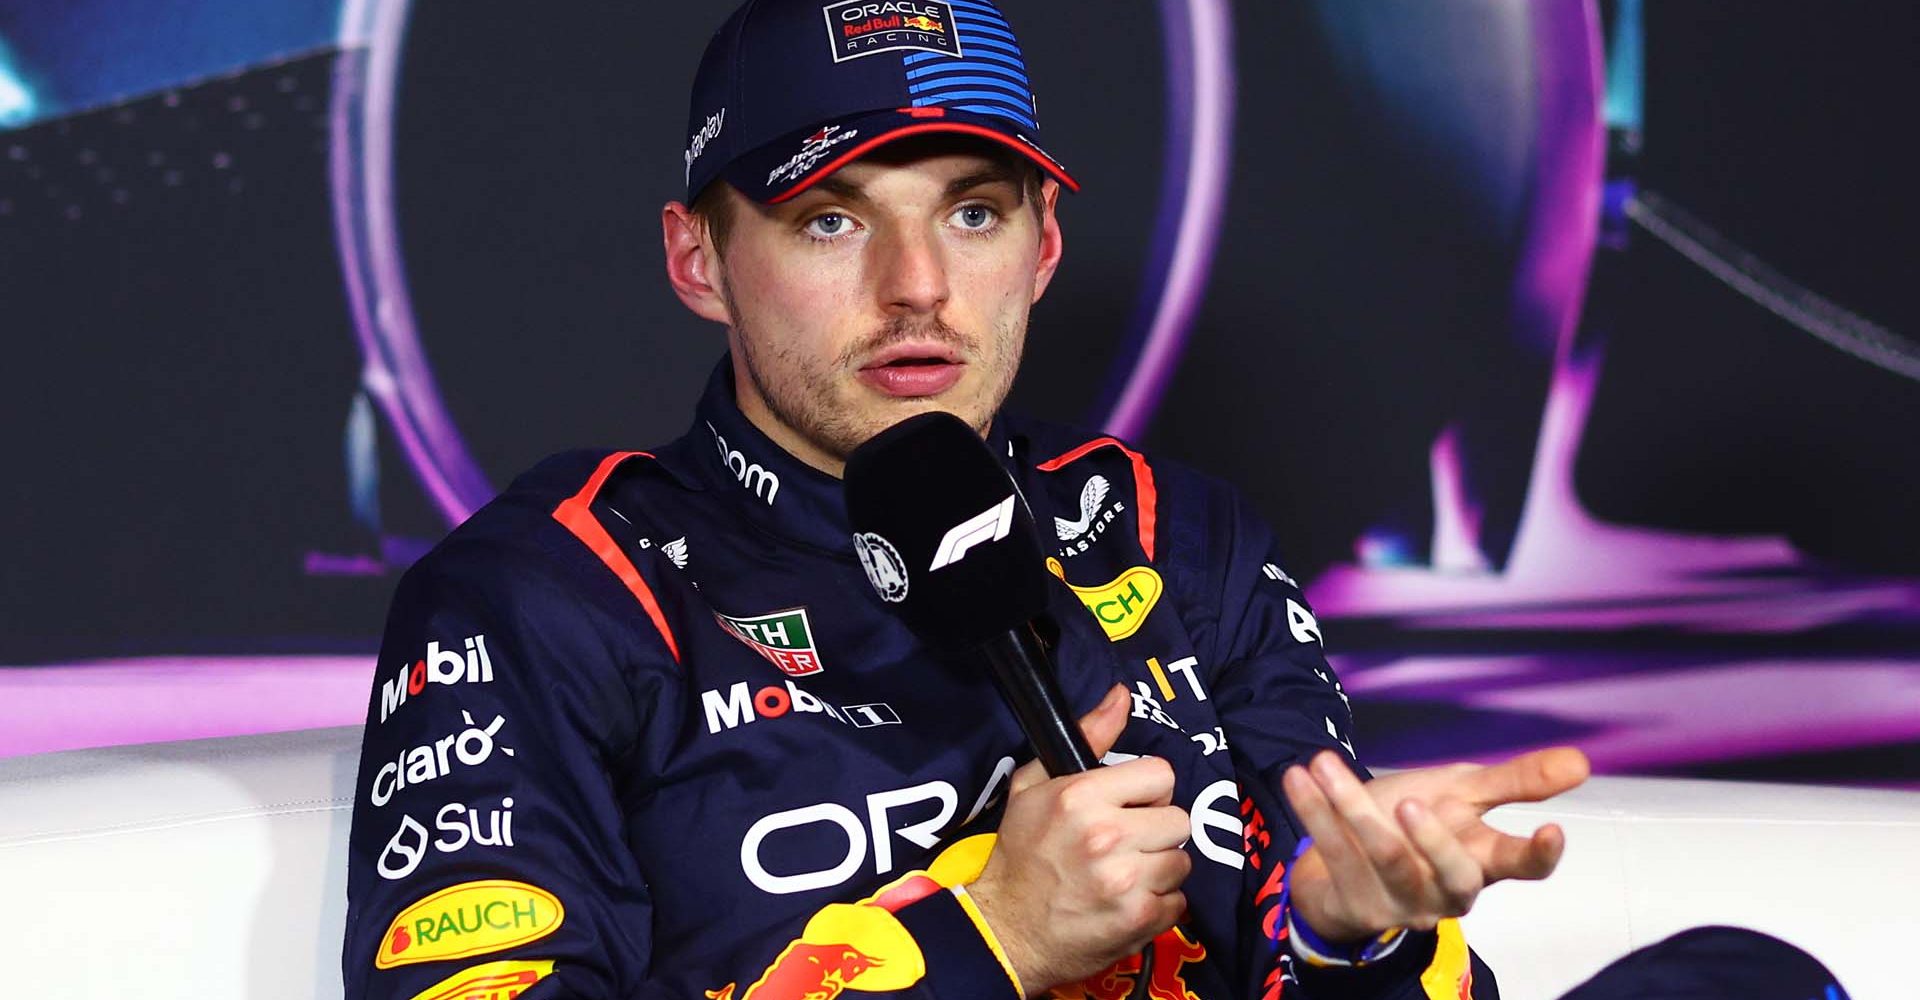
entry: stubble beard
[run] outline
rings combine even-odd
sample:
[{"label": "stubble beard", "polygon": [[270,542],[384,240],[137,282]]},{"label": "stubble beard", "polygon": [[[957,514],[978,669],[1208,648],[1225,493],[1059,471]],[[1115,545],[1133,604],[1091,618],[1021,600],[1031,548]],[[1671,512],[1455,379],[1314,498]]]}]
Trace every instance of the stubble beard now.
[{"label": "stubble beard", "polygon": [[[938,320],[896,319],[867,340],[854,344],[824,367],[811,362],[791,347],[771,347],[771,357],[762,357],[761,341],[745,324],[730,295],[724,295],[737,349],[748,377],[773,418],[835,461],[843,462],[860,444],[906,417],[934,410],[954,411],[983,436],[1012,388],[1024,348],[1026,315],[1013,316],[993,332],[994,348],[984,356],[965,335]],[[857,360],[901,340],[932,340],[952,347],[972,366],[986,366],[994,356],[1006,361],[967,398],[885,400],[879,408],[856,408],[847,394],[865,392],[853,383]]]}]

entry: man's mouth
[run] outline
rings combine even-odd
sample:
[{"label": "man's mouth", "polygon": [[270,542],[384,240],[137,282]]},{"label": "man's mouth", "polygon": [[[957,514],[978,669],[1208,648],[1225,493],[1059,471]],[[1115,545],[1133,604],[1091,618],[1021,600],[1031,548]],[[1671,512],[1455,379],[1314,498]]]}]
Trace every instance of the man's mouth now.
[{"label": "man's mouth", "polygon": [[885,395],[898,398],[915,398],[937,395],[953,387],[963,375],[966,367],[956,352],[943,347],[922,345],[897,345],[877,353],[858,373],[861,381]]}]

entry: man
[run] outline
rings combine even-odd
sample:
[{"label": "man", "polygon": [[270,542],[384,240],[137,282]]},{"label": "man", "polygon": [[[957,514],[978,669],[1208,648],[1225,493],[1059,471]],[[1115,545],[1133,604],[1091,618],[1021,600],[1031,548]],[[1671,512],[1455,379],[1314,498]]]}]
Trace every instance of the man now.
[{"label": "man", "polygon": [[[1063,257],[1057,198],[1074,180],[1039,146],[1037,116],[1011,26],[984,0],[877,3],[759,0],[738,10],[711,42],[694,85],[687,198],[662,212],[668,278],[689,309],[726,327],[728,346],[685,437],[652,452],[564,453],[530,471],[405,575],[388,624],[369,716],[351,844],[345,972],[349,997],[828,998],[847,990],[927,997],[1179,997],[1493,995],[1453,921],[1491,880],[1546,876],[1561,854],[1559,830],[1509,838],[1479,821],[1493,804],[1549,797],[1584,780],[1585,759],[1565,749],[1493,767],[1410,772],[1368,782],[1352,754],[1348,703],[1323,656],[1317,623],[1263,526],[1229,488],[1105,438],[1017,422],[998,413],[1018,368],[1029,313]],[[837,478],[853,448],[902,417],[948,410],[980,430],[1052,537],[1059,678],[1104,769],[1051,781],[1038,770],[984,673],[929,655],[874,595],[855,556]]]}]

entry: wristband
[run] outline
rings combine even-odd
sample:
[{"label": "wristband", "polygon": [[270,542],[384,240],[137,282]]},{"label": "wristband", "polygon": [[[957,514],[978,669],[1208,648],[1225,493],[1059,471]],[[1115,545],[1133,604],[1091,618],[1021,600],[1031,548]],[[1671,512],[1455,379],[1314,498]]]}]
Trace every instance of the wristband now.
[{"label": "wristband", "polygon": [[1291,906],[1290,884],[1294,865],[1312,845],[1312,836],[1300,840],[1282,878],[1280,904],[1291,948],[1295,956],[1311,965],[1319,967],[1363,967],[1389,957],[1407,937],[1405,928],[1391,928],[1372,938],[1346,945],[1334,944],[1325,940],[1294,912]]}]

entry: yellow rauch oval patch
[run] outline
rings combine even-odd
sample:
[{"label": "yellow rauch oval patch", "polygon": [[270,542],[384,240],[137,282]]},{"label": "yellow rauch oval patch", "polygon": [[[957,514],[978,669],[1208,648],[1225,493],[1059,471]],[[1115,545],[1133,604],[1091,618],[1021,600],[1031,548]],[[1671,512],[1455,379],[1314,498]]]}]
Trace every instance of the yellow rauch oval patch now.
[{"label": "yellow rauch oval patch", "polygon": [[[1141,627],[1163,591],[1163,581],[1155,570],[1147,566],[1136,566],[1126,570],[1106,585],[1085,587],[1068,584],[1096,619],[1111,641],[1118,641],[1134,634]],[[1058,559],[1049,558],[1046,563],[1050,571],[1065,582],[1064,569]]]},{"label": "yellow rauch oval patch", "polygon": [[374,966],[381,969],[416,963],[461,958],[490,953],[538,940],[558,929],[564,918],[564,907],[553,893],[525,883],[505,880],[488,880],[462,883],[443,889],[408,906],[394,919],[382,941]]},{"label": "yellow rauch oval patch", "polygon": [[510,1000],[551,974],[554,964],[551,960],[533,961],[498,961],[470,967],[452,975],[415,995],[411,1000]]}]

